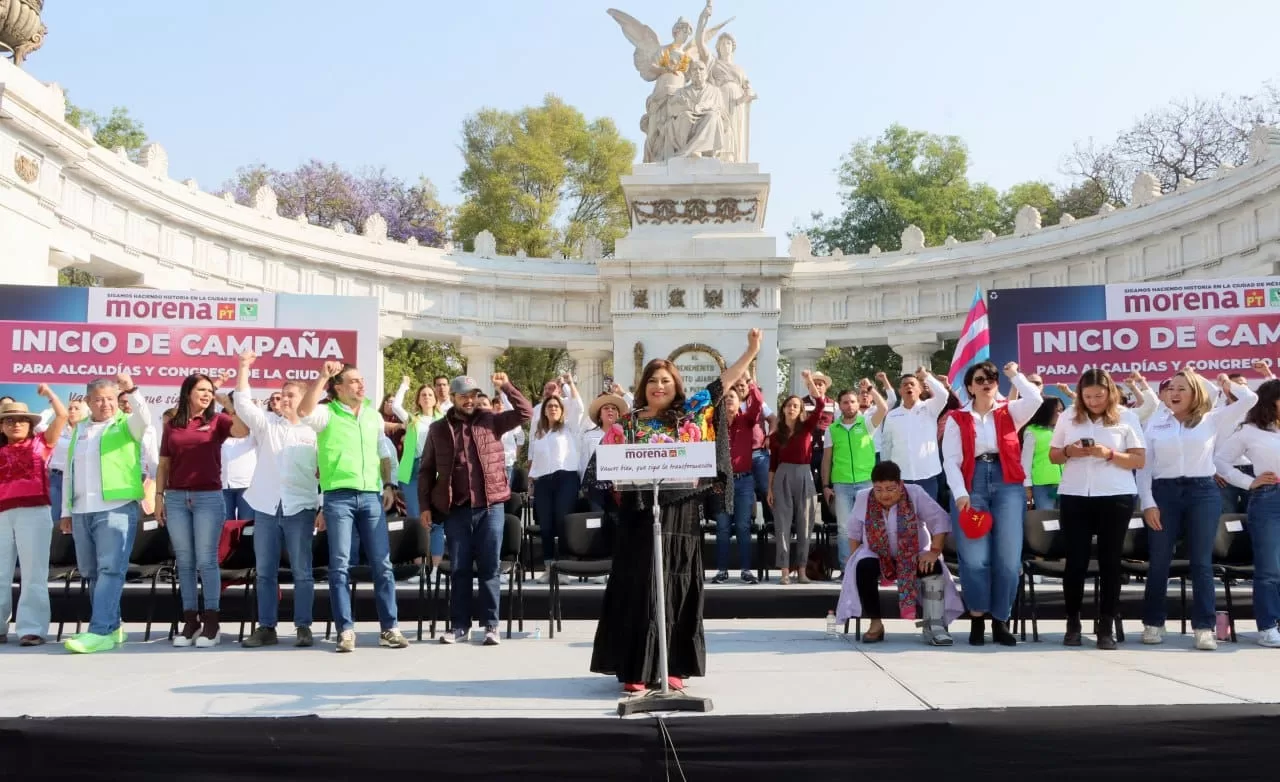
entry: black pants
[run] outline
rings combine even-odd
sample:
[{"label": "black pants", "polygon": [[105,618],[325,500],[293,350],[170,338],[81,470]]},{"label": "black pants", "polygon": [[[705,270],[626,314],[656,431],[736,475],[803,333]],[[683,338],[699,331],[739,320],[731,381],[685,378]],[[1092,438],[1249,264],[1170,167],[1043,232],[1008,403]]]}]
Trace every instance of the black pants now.
[{"label": "black pants", "polygon": [[1099,612],[1101,617],[1115,617],[1118,611],[1121,582],[1121,556],[1123,543],[1134,508],[1134,495],[1118,495],[1089,497],[1059,494],[1060,522],[1065,541],[1066,558],[1063,585],[1065,609],[1068,619],[1079,619],[1083,600],[1084,586],[1090,562],[1093,537],[1097,535],[1097,564],[1100,582]]},{"label": "black pants", "polygon": [[[855,582],[861,604],[861,615],[866,618],[875,619],[883,619],[879,595],[879,587],[881,576],[880,563],[877,557],[868,557],[859,561],[855,571]],[[942,563],[940,559],[935,562],[932,570],[924,576],[941,575]]]}]

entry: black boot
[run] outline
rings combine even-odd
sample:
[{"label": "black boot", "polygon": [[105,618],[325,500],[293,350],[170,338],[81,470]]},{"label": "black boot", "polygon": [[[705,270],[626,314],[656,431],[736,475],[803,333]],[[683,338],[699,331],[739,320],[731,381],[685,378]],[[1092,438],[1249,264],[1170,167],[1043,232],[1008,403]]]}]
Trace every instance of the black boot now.
[{"label": "black boot", "polygon": [[1096,645],[1099,650],[1116,650],[1117,644],[1114,635],[1114,618],[1106,616],[1099,618],[1097,635],[1096,636]]},{"label": "black boot", "polygon": [[1000,645],[1012,647],[1017,645],[1017,640],[1014,634],[1010,630],[1007,622],[993,619],[992,624],[992,632],[993,640]]},{"label": "black boot", "polygon": [[982,646],[985,642],[986,623],[984,616],[971,616],[971,627],[969,639],[969,644],[973,646]]},{"label": "black boot", "polygon": [[1073,647],[1078,647],[1082,645],[1082,640],[1081,636],[1082,630],[1082,625],[1079,616],[1068,617],[1066,634],[1063,641],[1064,646]]}]

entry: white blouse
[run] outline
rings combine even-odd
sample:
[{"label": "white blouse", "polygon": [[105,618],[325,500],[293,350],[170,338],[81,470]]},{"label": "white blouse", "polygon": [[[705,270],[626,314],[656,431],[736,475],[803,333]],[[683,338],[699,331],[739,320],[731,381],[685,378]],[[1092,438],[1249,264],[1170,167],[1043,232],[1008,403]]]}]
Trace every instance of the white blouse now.
[{"label": "white blouse", "polygon": [[564,422],[559,431],[550,431],[540,436],[536,435],[538,422],[534,423],[533,435],[529,447],[530,469],[528,478],[533,479],[561,471],[578,471],[580,464],[580,424],[582,417],[580,400],[571,397],[564,402]]},{"label": "white blouse", "polygon": [[[953,419],[948,418],[945,424],[942,447],[943,467],[949,487],[957,500],[968,496],[962,468],[963,452],[960,429]],[[1032,418],[1043,402],[1040,389],[1029,382],[1021,372],[1011,380],[1019,392],[1019,399],[1007,403],[1015,428],[1021,429]],[[1000,402],[984,415],[974,412],[971,402],[961,409],[973,416],[976,432],[974,456],[999,452],[994,417]]]},{"label": "white blouse", "polygon": [[1244,424],[1228,436],[1219,446],[1214,459],[1216,471],[1234,486],[1248,491],[1255,479],[1237,468],[1242,456],[1248,458],[1253,464],[1255,473],[1259,476],[1269,471],[1280,475],[1280,432],[1273,430],[1262,430],[1251,424]]},{"label": "white blouse", "polygon": [[1147,447],[1146,463],[1136,476],[1143,510],[1156,506],[1152,493],[1152,480],[1185,477],[1210,478],[1218,472],[1214,462],[1215,451],[1220,440],[1224,440],[1239,424],[1256,401],[1257,395],[1245,385],[1237,385],[1232,389],[1237,401],[1227,406],[1212,409],[1203,416],[1197,426],[1188,429],[1171,414],[1151,417],[1144,431]]},{"label": "white blouse", "polygon": [[[1104,458],[1075,456],[1066,460],[1058,490],[1059,496],[1099,497],[1137,494],[1134,472]],[[1085,438],[1092,438],[1095,443],[1119,452],[1145,448],[1141,432],[1122,415],[1118,424],[1109,426],[1087,417],[1083,423],[1075,423],[1075,404],[1067,407],[1059,417],[1051,442],[1051,448],[1064,448]]]}]

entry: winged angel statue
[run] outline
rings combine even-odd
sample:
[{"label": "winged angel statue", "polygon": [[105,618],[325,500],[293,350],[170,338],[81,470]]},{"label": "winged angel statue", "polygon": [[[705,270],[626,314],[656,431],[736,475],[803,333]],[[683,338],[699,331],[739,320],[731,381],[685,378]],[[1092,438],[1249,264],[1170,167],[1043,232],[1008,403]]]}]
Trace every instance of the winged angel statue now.
[{"label": "winged angel statue", "polygon": [[639,126],[645,134],[644,162],[662,162],[675,157],[712,157],[729,162],[743,162],[748,159],[749,105],[756,97],[741,67],[732,62],[737,42],[726,32],[716,41],[714,58],[707,44],[731,19],[708,29],[713,3],[708,0],[699,18],[696,31],[682,16],[672,28],[673,42],[664,46],[653,30],[626,13],[611,8],[607,11],[619,24],[625,36],[634,47],[634,63],[643,80],[655,83]]}]

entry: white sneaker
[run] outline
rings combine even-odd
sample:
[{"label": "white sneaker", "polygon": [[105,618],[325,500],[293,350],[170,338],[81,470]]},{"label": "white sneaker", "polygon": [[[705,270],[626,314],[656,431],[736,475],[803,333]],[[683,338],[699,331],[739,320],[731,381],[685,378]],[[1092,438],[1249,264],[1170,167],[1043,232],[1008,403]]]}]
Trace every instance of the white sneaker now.
[{"label": "white sneaker", "polygon": [[1163,626],[1144,626],[1142,637],[1142,643],[1148,645],[1157,645],[1162,643],[1164,639],[1165,629]]},{"label": "white sneaker", "polygon": [[537,580],[537,583],[542,584],[550,584],[550,571],[545,569]]},{"label": "white sneaker", "polygon": [[195,637],[195,648],[210,648],[218,645],[220,641],[220,634],[216,635],[212,638],[205,637],[203,634]]},{"label": "white sneaker", "polygon": [[485,631],[483,645],[488,646],[495,646],[501,644],[501,639],[499,631],[496,629],[490,629]]},{"label": "white sneaker", "polygon": [[1276,627],[1272,627],[1259,635],[1257,642],[1260,646],[1271,648],[1280,648],[1280,630]]},{"label": "white sneaker", "polygon": [[1213,629],[1198,629],[1194,631],[1195,639],[1195,648],[1198,650],[1212,651],[1217,649],[1217,641]]}]

